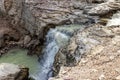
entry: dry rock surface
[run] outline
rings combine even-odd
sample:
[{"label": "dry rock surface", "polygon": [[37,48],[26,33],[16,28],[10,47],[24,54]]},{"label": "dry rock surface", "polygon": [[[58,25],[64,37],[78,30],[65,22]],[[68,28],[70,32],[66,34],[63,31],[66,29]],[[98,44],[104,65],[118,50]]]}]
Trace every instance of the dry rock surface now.
[{"label": "dry rock surface", "polygon": [[[67,55],[72,55],[74,59],[75,57],[76,62],[77,62],[77,66],[71,67],[61,67],[58,77],[54,80],[119,80],[120,72],[119,70],[120,66],[119,64],[120,60],[120,48],[119,50],[120,44],[120,38],[119,34],[120,26],[106,27],[105,27],[101,25],[93,25],[95,26],[87,29],[81,32],[80,30],[71,40],[70,45],[68,45],[67,49],[68,53],[63,53]],[[77,60],[81,58],[80,62],[78,62]],[[85,46],[81,46],[81,44],[83,45]],[[82,59],[81,57],[82,54]],[[67,62],[66,60],[65,62]]]},{"label": "dry rock surface", "polygon": [[[120,60],[120,38],[119,34],[120,32],[119,15],[120,13],[118,12],[111,17],[109,15],[109,19],[107,25],[102,25],[98,23],[90,26],[81,31],[82,30],[80,30],[74,34],[74,35],[70,40],[69,45],[68,45],[60,50],[56,56],[55,69],[56,67],[55,71],[57,74],[56,69],[60,69],[58,76],[54,77],[56,78],[52,78],[49,80],[120,80],[120,71],[119,73],[120,64],[119,66]],[[108,5],[104,5],[108,3],[109,3],[109,1],[104,3],[103,3],[94,8],[90,10],[94,11],[92,12],[98,11],[98,16],[103,15],[105,10],[105,15],[106,13],[108,14],[112,11],[116,10],[119,11],[118,8],[118,7],[120,7],[116,5],[116,8],[113,4],[109,4],[112,7],[108,9],[108,6],[107,9],[106,11],[105,8],[101,8],[101,6],[103,7]],[[112,0],[110,0],[110,3],[112,3],[111,2],[116,4],[116,2]],[[117,4],[119,5],[119,2],[118,0]],[[113,7],[115,8],[113,10],[112,6]],[[59,67],[60,65],[61,67],[61,68]],[[96,7],[96,11],[95,9]],[[102,12],[103,10],[103,14]]]},{"label": "dry rock surface", "polygon": [[[49,79],[52,80],[120,80],[120,64],[119,66],[120,58],[120,33],[120,25],[112,23],[114,21],[114,17],[115,18],[119,19],[119,15],[118,17],[119,12],[116,14],[112,16],[113,20],[110,22],[113,24],[111,25],[109,21],[108,23],[110,26],[104,26],[100,24],[95,24],[90,27],[85,29],[82,31],[80,30],[76,33],[74,35],[71,39],[69,45],[68,45],[59,52],[59,57],[57,58],[58,62],[58,64],[61,63],[64,65],[70,66],[71,67],[68,67],[62,66],[59,73],[57,77]],[[74,64],[78,66],[71,66],[74,65]],[[117,17],[114,16],[117,15]],[[56,66],[54,67],[59,67],[57,66]],[[60,57],[61,55],[61,59]]]},{"label": "dry rock surface", "polygon": [[120,9],[120,1],[118,0],[108,0],[107,2],[100,4],[91,9],[88,13],[91,15],[102,15],[107,14],[113,11],[118,10]]}]

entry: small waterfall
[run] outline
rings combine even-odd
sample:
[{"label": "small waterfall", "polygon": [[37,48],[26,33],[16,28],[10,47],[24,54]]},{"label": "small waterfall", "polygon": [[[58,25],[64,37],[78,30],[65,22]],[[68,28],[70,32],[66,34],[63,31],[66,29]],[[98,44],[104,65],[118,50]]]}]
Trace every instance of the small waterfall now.
[{"label": "small waterfall", "polygon": [[43,54],[44,54],[40,59],[40,69],[38,73],[34,76],[32,77],[35,78],[35,80],[48,80],[49,77],[52,77],[52,72],[54,60],[54,58],[60,47],[64,46],[67,42],[68,44],[69,36],[66,34],[61,32],[56,29],[50,29],[50,30],[47,35],[46,38],[47,39],[46,42],[45,46],[46,46],[44,50],[43,49]]}]

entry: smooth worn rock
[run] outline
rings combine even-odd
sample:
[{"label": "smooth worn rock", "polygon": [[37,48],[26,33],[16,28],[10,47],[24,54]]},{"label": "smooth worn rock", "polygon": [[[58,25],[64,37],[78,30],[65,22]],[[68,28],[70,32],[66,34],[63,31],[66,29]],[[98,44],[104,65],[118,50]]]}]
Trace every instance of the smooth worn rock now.
[{"label": "smooth worn rock", "polygon": [[116,80],[120,80],[120,75],[116,77]]},{"label": "smooth worn rock", "polygon": [[31,37],[27,35],[24,37],[24,45],[26,45],[31,41]]},{"label": "smooth worn rock", "polygon": [[1,63],[0,66],[0,80],[28,80],[28,74],[29,76],[28,69],[26,68],[21,68],[18,66],[13,64],[5,63]]}]

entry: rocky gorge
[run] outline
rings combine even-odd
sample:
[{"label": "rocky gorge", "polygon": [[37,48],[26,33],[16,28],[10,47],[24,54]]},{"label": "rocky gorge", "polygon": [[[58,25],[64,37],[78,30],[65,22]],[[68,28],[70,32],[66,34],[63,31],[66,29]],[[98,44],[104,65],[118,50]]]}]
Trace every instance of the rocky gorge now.
[{"label": "rocky gorge", "polygon": [[[39,60],[38,61],[40,64],[36,74],[32,76],[36,80],[48,80],[49,77],[56,76],[55,78],[50,78],[53,80],[67,80],[65,79],[72,80],[88,80],[86,79],[94,80],[98,79],[100,80],[104,79],[106,80],[119,79],[119,65],[116,66],[115,64],[119,64],[119,22],[119,18],[120,0],[0,0],[0,53],[1,57],[5,55],[9,50],[16,48],[22,48],[28,50],[27,55],[37,55]],[[5,80],[28,80],[28,78],[23,78],[17,79],[15,75],[15,78],[8,78],[4,79],[0,78],[0,79]],[[99,68],[99,64],[104,64],[102,65]],[[115,68],[115,71],[110,69]],[[99,74],[95,75],[94,72]],[[113,60],[117,60],[114,62],[113,64]],[[91,73],[91,68],[93,70]],[[112,66],[112,68],[109,67]],[[28,77],[28,72],[27,75]]]}]

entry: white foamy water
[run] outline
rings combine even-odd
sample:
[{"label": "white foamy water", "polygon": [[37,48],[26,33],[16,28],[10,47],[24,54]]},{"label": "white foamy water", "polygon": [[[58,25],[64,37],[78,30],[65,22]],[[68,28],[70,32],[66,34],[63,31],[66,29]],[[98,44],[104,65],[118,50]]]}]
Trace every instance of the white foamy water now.
[{"label": "white foamy water", "polygon": [[49,77],[52,77],[52,72],[54,60],[54,58],[60,47],[61,47],[67,43],[69,39],[69,36],[61,32],[56,30],[57,29],[51,29],[48,33],[46,37],[47,40],[45,46],[46,46],[44,50],[43,49],[43,54],[44,54],[40,59],[40,69],[37,74],[32,77],[36,79],[34,80],[48,80]]},{"label": "white foamy water", "polygon": [[120,24],[120,11],[118,12],[111,17],[113,18],[109,20],[107,24],[107,26],[119,26]]}]

